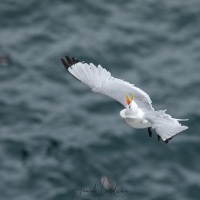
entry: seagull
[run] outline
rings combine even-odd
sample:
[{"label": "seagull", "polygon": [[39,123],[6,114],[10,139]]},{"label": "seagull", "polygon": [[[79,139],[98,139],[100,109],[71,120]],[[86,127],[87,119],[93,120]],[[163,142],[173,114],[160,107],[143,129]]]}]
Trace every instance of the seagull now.
[{"label": "seagull", "polygon": [[93,92],[101,94],[108,96],[122,104],[126,108],[120,111],[120,115],[125,121],[128,125],[134,128],[141,129],[146,128],[150,137],[152,137],[152,129],[156,129],[155,130],[157,134],[158,142],[161,138],[167,144],[171,138],[177,134],[187,129],[187,126],[182,126],[178,121],[185,121],[188,119],[177,119],[173,118],[168,114],[166,114],[166,110],[161,110],[155,111],[152,106],[152,102],[148,94],[133,84],[117,78],[114,78],[109,71],[108,71],[100,65],[96,66],[92,63],[88,64],[84,62],[80,62],[76,57],[70,57],[66,56],[65,58],[61,58],[61,62],[69,73],[77,79],[89,87]]}]

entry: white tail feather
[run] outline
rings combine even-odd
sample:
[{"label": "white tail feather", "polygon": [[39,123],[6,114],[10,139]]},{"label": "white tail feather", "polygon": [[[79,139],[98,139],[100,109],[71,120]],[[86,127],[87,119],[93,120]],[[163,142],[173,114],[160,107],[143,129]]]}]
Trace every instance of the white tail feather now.
[{"label": "white tail feather", "polygon": [[154,111],[146,113],[144,117],[152,124],[152,128],[156,128],[155,129],[157,133],[162,139],[163,141],[167,141],[165,140],[169,139],[175,135],[187,129],[188,128],[187,126],[183,126],[178,122],[181,121],[187,121],[184,119],[175,119],[173,118],[169,115],[164,112],[166,111]]}]

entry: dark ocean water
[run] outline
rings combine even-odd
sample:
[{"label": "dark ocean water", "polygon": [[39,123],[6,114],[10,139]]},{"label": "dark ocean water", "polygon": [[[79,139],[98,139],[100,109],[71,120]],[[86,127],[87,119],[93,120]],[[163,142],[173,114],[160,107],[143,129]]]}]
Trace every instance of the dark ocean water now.
[{"label": "dark ocean water", "polygon": [[[200,107],[200,0],[170,0],[166,1],[152,0],[114,1],[108,0],[97,1],[93,0],[77,1],[51,0],[37,1],[31,0],[27,1],[1,0],[0,5],[0,56],[9,55],[10,61],[1,61],[0,66],[0,200],[65,200],[72,199],[73,190],[81,182],[83,189],[92,189],[96,183],[98,192],[101,187],[100,177],[105,176],[112,177],[118,188],[128,192],[111,195],[95,195],[86,192],[76,193],[74,199],[86,200],[107,199],[134,200],[200,200],[200,139],[199,135]],[[86,87],[67,74],[59,59],[65,55],[75,56],[84,61],[102,65],[109,70],[115,76],[133,83],[148,93],[151,97],[155,110],[164,109],[175,118],[189,118],[190,120],[184,123],[189,129],[178,135],[167,144],[157,141],[156,135],[150,139],[146,130],[132,129],[125,124],[119,115],[122,106],[108,98],[93,93]]]}]

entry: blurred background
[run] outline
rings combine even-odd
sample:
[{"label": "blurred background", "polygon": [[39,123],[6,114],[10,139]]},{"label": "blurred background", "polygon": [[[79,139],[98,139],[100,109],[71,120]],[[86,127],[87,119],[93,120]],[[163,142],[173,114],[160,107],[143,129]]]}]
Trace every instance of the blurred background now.
[{"label": "blurred background", "polygon": [[[72,199],[73,190],[80,182],[83,188],[90,189],[96,185],[98,191],[101,187],[101,176],[108,177],[117,184],[117,188],[127,190],[125,194],[121,193],[109,196],[101,196],[85,192],[80,194],[76,193],[74,199],[104,199],[108,198],[124,200],[136,199],[165,200],[200,200],[200,163],[199,159],[200,149],[199,126],[200,116],[199,103],[200,95],[199,91],[200,85],[200,0],[194,0],[130,0],[124,1],[98,0],[70,1],[59,0],[55,1],[47,0],[41,1],[31,0],[27,1],[1,0],[0,5],[0,200],[8,199],[13,200],[63,200]],[[69,75],[61,64],[60,58],[66,55],[74,56],[81,60],[96,64],[100,64],[111,72],[113,76],[129,81],[144,90],[150,95],[155,109],[167,109],[167,113],[176,118],[189,118],[190,120],[184,123],[189,129],[175,137],[167,144],[157,141],[156,134],[150,139],[147,130],[141,130],[133,129],[126,125],[119,115],[120,110],[124,108],[112,99],[92,93],[89,89]]]}]

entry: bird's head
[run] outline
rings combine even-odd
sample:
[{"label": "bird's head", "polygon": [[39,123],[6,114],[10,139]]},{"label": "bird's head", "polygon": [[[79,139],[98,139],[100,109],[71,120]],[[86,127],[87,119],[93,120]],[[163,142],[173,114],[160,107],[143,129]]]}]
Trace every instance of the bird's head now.
[{"label": "bird's head", "polygon": [[134,94],[133,92],[130,99],[129,97],[126,93],[126,100],[127,104],[126,109],[127,113],[133,115],[137,115],[138,113],[138,107],[134,100]]}]

